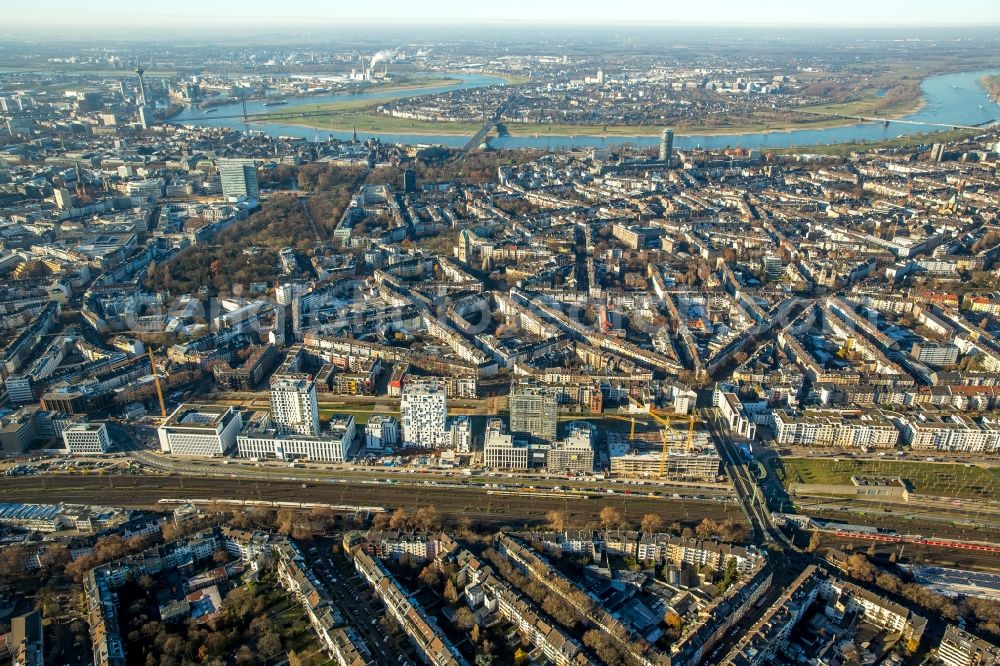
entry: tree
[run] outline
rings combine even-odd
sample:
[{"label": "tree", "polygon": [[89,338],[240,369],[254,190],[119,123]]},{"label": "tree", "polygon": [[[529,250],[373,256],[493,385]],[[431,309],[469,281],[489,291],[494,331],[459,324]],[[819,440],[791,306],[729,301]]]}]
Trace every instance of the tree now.
[{"label": "tree", "polygon": [[607,529],[617,529],[624,523],[623,518],[621,513],[613,507],[607,506],[600,511],[599,517],[602,528]]},{"label": "tree", "polygon": [[266,657],[271,657],[277,654],[281,649],[281,642],[279,637],[273,631],[265,634],[259,639],[257,644],[259,652]]},{"label": "tree", "polygon": [[596,629],[592,629],[583,634],[582,638],[585,645],[592,649],[599,659],[607,664],[620,664],[625,663],[624,655],[619,650],[610,636],[605,632]]},{"label": "tree", "polygon": [[269,634],[274,634],[274,627],[272,621],[266,616],[258,616],[252,620],[249,627],[252,634],[260,639]]},{"label": "tree", "polygon": [[441,520],[436,508],[432,506],[424,506],[417,510],[413,522],[417,528],[428,532],[437,530],[441,528]]},{"label": "tree", "polygon": [[567,529],[568,519],[567,511],[557,510],[553,510],[546,513],[546,520],[549,526],[553,531],[562,532]]},{"label": "tree", "polygon": [[520,666],[528,662],[528,653],[521,647],[519,647],[515,650],[513,658],[513,662],[516,666]]},{"label": "tree", "polygon": [[860,553],[854,553],[847,558],[846,569],[850,575],[860,580],[867,582],[871,582],[875,579],[876,569],[869,561],[867,557]]},{"label": "tree", "polygon": [[426,586],[435,588],[439,585],[441,580],[439,572],[434,564],[427,564],[421,571],[419,575],[420,581]]},{"label": "tree", "polygon": [[250,651],[250,648],[245,642],[236,652],[236,663],[242,666],[253,663],[253,652]]},{"label": "tree", "polygon": [[663,522],[661,516],[654,514],[644,514],[641,519],[641,531],[646,534],[652,534],[660,531]]},{"label": "tree", "polygon": [[719,534],[721,530],[719,524],[715,521],[705,517],[697,526],[695,529],[695,533],[699,539],[709,539]]},{"label": "tree", "polygon": [[0,550],[0,579],[11,580],[23,575],[25,570],[23,563],[27,553],[26,547],[16,544]]},{"label": "tree", "polygon": [[388,529],[390,521],[390,515],[384,512],[381,512],[376,514],[372,521],[372,530],[381,531]]},{"label": "tree", "polygon": [[668,611],[665,615],[664,622],[669,629],[679,632],[683,626],[683,620],[680,615],[673,611]]},{"label": "tree", "polygon": [[727,557],[723,570],[723,576],[720,582],[720,589],[723,591],[727,590],[739,579],[736,557]]},{"label": "tree", "polygon": [[453,604],[458,601],[459,593],[453,581],[449,579],[446,583],[443,594],[444,598],[450,603]]},{"label": "tree", "polygon": [[475,616],[469,608],[463,606],[456,610],[454,617],[455,624],[464,631],[469,631],[475,624]]},{"label": "tree", "polygon": [[392,514],[389,520],[389,529],[399,530],[406,529],[409,524],[409,517],[405,509],[400,507],[395,511]]},{"label": "tree", "polygon": [[813,530],[811,534],[809,542],[806,550],[811,553],[816,551],[821,545],[821,536],[819,530]]}]

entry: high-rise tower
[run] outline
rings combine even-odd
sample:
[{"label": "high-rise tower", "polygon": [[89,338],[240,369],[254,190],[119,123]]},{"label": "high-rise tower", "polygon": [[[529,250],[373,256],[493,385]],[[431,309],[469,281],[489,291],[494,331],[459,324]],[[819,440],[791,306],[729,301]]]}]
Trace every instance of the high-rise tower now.
[{"label": "high-rise tower", "polygon": [[672,162],[673,142],[674,134],[671,129],[665,129],[662,131],[659,151],[659,161],[667,163],[667,166],[671,166]]}]

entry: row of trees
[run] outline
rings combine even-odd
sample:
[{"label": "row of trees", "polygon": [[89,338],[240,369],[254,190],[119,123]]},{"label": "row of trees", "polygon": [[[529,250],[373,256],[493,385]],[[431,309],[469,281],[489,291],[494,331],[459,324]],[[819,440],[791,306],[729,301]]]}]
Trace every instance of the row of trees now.
[{"label": "row of trees", "polygon": [[[695,528],[685,527],[676,522],[669,526],[669,532],[688,538],[708,539],[717,538],[722,541],[733,542],[746,540],[748,534],[745,526],[736,524],[731,520],[717,521],[706,517]],[[626,519],[620,510],[611,506],[604,506],[599,515],[599,527],[605,530],[629,530],[638,528],[642,533],[651,534],[664,531],[663,519],[659,514],[644,513],[636,524]],[[572,528],[570,514],[564,510],[551,510],[546,515],[546,526],[553,531],[562,532]]]},{"label": "row of trees", "polygon": [[373,519],[372,530],[383,530],[390,529],[394,530],[431,532],[442,529],[442,520],[438,511],[434,506],[429,505],[418,508],[412,513],[401,507],[395,510],[392,514],[384,513],[377,514]]}]

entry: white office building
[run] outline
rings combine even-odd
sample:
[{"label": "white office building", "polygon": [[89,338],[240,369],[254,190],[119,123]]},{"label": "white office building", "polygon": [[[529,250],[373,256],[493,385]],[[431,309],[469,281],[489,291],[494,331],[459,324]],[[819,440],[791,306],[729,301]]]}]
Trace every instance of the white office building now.
[{"label": "white office building", "polygon": [[365,445],[367,449],[374,450],[382,450],[386,448],[395,446],[399,440],[399,421],[393,417],[377,414],[373,414],[369,419],[366,425],[365,432]]},{"label": "white office building", "polygon": [[110,449],[111,444],[106,425],[102,423],[97,424],[77,423],[63,430],[62,435],[65,447],[70,453],[85,454],[100,454],[105,453]]},{"label": "white office building", "polygon": [[315,382],[304,378],[278,378],[271,386],[270,394],[272,418],[281,434],[295,434],[314,437],[318,435],[320,430],[319,416]]},{"label": "white office building", "polygon": [[488,469],[502,469],[525,470],[529,468],[529,447],[526,442],[515,442],[510,434],[504,433],[501,419],[491,419],[487,424],[484,445],[484,466]]},{"label": "white office building", "polygon": [[170,454],[179,455],[220,457],[229,454],[234,449],[237,435],[242,427],[242,418],[240,413],[231,406],[214,406],[186,404],[179,405],[157,430],[162,452]]},{"label": "white office building", "polygon": [[852,411],[810,410],[798,413],[787,410],[774,410],[772,414],[774,424],[775,442],[784,445],[853,447],[893,448],[898,444],[900,432],[891,421],[878,412],[866,413],[857,413]]},{"label": "white office building", "polygon": [[285,461],[304,460],[323,462],[343,462],[351,455],[356,432],[354,417],[349,414],[331,419],[330,428],[317,436],[305,436],[293,434],[280,434],[276,429],[248,430],[237,435],[237,455],[242,458],[260,459],[264,460],[273,459]]},{"label": "white office building", "polygon": [[402,443],[404,447],[427,448],[443,448],[451,445],[451,433],[447,423],[447,400],[445,383],[440,381],[414,381],[406,384],[402,392],[401,403],[402,431]]},{"label": "white office building", "polygon": [[570,425],[568,434],[566,438],[553,444],[546,452],[546,469],[552,473],[592,473],[594,469],[594,443],[596,432],[589,422],[576,422]]}]

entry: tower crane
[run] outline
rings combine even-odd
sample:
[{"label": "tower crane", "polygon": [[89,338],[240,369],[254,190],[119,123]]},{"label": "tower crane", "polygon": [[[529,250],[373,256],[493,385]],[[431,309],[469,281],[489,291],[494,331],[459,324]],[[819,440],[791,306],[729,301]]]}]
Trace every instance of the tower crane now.
[{"label": "tower crane", "polygon": [[[669,416],[664,413],[650,410],[650,416],[665,428],[661,431],[662,443],[661,455],[659,469],[659,477],[664,478],[666,471],[666,465],[670,438],[668,433],[675,433]],[[697,419],[693,414],[688,416],[688,425],[686,445],[688,454],[694,451],[694,426]]]},{"label": "tower crane", "polygon": [[155,384],[162,417],[166,419],[167,413],[162,388],[156,369],[152,347],[148,351],[151,366],[151,370]]}]

